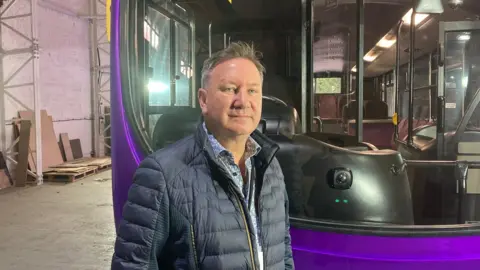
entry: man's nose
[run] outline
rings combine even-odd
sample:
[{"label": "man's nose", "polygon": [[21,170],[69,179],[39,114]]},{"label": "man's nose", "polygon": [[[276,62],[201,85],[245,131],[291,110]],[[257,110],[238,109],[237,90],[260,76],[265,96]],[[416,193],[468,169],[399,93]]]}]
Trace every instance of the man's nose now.
[{"label": "man's nose", "polygon": [[234,107],[239,108],[239,107],[242,108],[248,107],[248,94],[246,89],[240,88],[238,92],[236,93],[234,103]]}]

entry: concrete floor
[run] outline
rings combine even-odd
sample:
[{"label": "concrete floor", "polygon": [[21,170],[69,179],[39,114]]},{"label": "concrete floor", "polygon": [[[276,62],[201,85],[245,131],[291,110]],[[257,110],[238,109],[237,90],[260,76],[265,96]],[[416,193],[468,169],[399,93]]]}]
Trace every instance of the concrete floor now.
[{"label": "concrete floor", "polygon": [[69,184],[53,184],[47,183],[41,186],[22,188],[11,188],[0,192],[0,270],[6,270],[101,270],[110,269],[110,264],[115,236],[111,192],[111,172],[107,171]]}]

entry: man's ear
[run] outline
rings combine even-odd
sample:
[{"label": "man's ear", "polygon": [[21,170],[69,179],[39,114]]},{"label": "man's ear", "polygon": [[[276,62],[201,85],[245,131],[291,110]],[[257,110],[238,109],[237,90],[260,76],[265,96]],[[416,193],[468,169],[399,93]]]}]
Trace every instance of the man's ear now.
[{"label": "man's ear", "polygon": [[205,114],[207,110],[206,106],[207,100],[207,90],[203,88],[199,88],[198,92],[198,96],[199,104],[203,114]]}]

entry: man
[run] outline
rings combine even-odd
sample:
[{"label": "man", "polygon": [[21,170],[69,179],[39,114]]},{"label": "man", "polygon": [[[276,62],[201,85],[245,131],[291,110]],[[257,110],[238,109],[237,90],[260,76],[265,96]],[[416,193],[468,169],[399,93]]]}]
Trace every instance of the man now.
[{"label": "man", "polygon": [[123,213],[124,221],[120,224],[111,269],[253,269],[257,270],[294,269],[289,231],[288,203],[283,176],[278,162],[274,157],[279,147],[256,130],[261,117],[262,103],[262,85],[264,69],[259,61],[254,48],[244,43],[232,43],[229,47],[213,55],[205,61],[202,71],[202,88],[197,92],[204,121],[193,135],[183,139],[147,157],[138,167]]}]

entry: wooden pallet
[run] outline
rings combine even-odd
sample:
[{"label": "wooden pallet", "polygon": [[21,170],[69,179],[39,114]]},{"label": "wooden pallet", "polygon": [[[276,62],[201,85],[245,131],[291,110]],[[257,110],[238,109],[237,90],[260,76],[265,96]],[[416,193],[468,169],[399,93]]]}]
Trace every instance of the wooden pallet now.
[{"label": "wooden pallet", "polygon": [[49,182],[56,182],[69,183],[77,181],[86,177],[97,173],[97,168],[92,166],[83,166],[85,167],[69,168],[51,168],[43,174],[44,176],[44,181]]},{"label": "wooden pallet", "polygon": [[100,172],[107,171],[105,170],[111,169],[111,161],[110,163],[101,165],[102,166],[97,166],[97,171]]},{"label": "wooden pallet", "polygon": [[83,158],[63,163],[52,167],[53,168],[74,168],[90,166],[94,166],[103,168],[106,167],[111,166],[111,160],[108,156],[104,158]]}]

